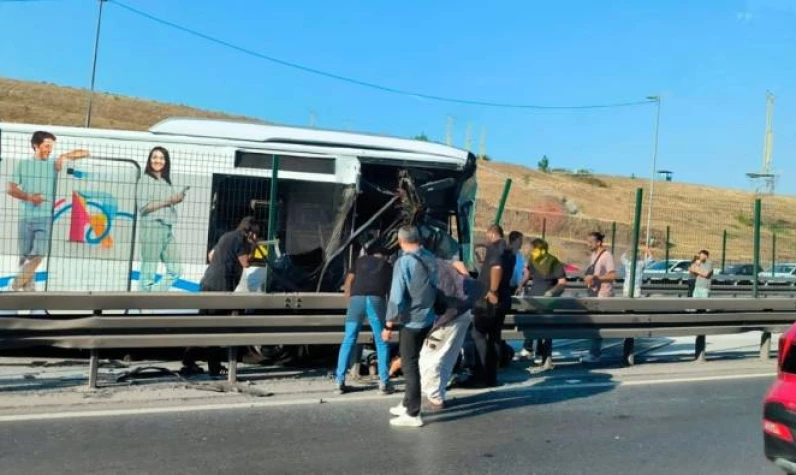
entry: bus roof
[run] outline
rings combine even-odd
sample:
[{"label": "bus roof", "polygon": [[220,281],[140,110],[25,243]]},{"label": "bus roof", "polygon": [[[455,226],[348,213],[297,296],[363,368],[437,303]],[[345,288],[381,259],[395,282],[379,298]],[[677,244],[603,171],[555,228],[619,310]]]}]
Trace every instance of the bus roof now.
[{"label": "bus roof", "polygon": [[338,148],[361,149],[415,153],[467,160],[468,152],[441,144],[380,135],[309,128],[295,127],[238,121],[195,118],[170,118],[153,125],[148,131],[160,135],[176,135],[207,138],[218,138],[239,141],[314,146]]},{"label": "bus roof", "polygon": [[292,150],[305,147],[316,152],[332,153],[354,150],[359,155],[374,157],[381,155],[399,155],[409,160],[446,162],[450,164],[457,163],[459,167],[465,166],[471,153],[467,151],[435,143],[380,135],[256,123],[239,121],[193,118],[170,118],[153,125],[147,132],[122,130],[10,123],[0,122],[0,131],[31,133],[36,130],[48,130],[57,135],[78,136],[101,139],[138,140],[150,142],[164,141],[229,146],[240,148],[281,148]]}]

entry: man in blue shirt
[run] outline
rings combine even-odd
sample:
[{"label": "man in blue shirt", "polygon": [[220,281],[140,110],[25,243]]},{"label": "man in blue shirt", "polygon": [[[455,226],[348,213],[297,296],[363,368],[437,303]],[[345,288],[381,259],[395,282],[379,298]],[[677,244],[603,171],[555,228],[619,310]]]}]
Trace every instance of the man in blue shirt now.
[{"label": "man in blue shirt", "polygon": [[65,161],[81,159],[90,156],[87,150],[76,150],[60,155],[54,160],[50,158],[56,139],[52,133],[37,130],[32,136],[31,143],[34,153],[33,159],[20,161],[15,166],[12,179],[8,184],[8,195],[20,201],[20,217],[18,231],[19,250],[21,271],[12,284],[12,290],[17,290],[35,291],[35,272],[48,251],[57,177]]},{"label": "man in blue shirt", "polygon": [[420,245],[420,235],[418,229],[412,226],[404,226],[399,229],[398,242],[403,253],[395,262],[387,310],[386,323],[382,336],[385,341],[390,341],[394,329],[400,328],[399,350],[401,357],[401,365],[405,378],[405,393],[403,402],[397,406],[390,409],[390,413],[396,417],[390,421],[391,425],[402,427],[421,427],[423,422],[420,416],[421,404],[421,386],[419,364],[420,353],[425,339],[435,320],[434,303],[436,298],[437,272],[437,263],[434,255]]}]

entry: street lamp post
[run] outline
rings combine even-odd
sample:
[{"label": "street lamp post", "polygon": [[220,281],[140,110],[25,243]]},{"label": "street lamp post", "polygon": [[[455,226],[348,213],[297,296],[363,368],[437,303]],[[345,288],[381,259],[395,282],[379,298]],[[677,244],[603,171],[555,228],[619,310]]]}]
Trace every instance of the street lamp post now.
[{"label": "street lamp post", "polygon": [[660,96],[650,96],[646,98],[652,102],[656,102],[656,114],[654,132],[654,139],[652,159],[652,166],[650,174],[650,188],[648,208],[648,213],[646,235],[646,245],[649,246],[651,241],[651,228],[654,192],[655,175],[656,173],[658,148],[659,128],[661,105],[661,100]]},{"label": "street lamp post", "polygon": [[86,117],[86,128],[90,128],[92,108],[92,102],[95,83],[95,77],[99,44],[103,5],[108,0],[98,0],[99,5],[98,8],[98,14],[93,55],[90,88],[88,95],[88,101]]}]

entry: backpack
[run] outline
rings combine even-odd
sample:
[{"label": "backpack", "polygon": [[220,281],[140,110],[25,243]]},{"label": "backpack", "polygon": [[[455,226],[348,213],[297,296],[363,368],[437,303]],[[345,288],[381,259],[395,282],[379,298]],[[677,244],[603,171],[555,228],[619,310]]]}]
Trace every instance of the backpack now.
[{"label": "backpack", "polygon": [[[434,285],[429,282],[433,290],[435,298],[433,306],[433,310],[436,315],[444,315],[448,308],[448,297]],[[427,265],[420,257],[415,254],[408,254],[412,257],[415,258],[424,269],[430,281],[431,271]]]}]

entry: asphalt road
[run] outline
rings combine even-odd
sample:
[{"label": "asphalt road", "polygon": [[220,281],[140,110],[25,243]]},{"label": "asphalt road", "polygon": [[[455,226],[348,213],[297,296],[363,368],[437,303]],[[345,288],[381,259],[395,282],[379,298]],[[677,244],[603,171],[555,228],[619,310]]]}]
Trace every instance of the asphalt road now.
[{"label": "asphalt road", "polygon": [[458,396],[453,406],[441,414],[425,418],[427,425],[421,429],[400,429],[389,427],[387,409],[398,400],[394,397],[365,401],[197,412],[83,418],[0,423],[0,471],[4,474],[49,474],[316,473],[372,474],[377,473],[438,474],[446,473],[573,474],[757,474],[780,473],[763,458],[760,425],[761,401],[769,378],[613,387],[608,378],[588,387],[506,389],[490,393]]}]

